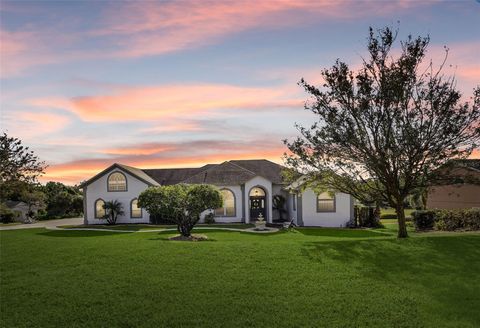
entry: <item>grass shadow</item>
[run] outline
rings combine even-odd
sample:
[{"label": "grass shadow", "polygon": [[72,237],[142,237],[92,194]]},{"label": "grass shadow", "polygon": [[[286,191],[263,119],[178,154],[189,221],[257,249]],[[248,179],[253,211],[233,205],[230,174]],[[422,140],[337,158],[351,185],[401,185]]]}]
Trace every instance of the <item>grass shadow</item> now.
[{"label": "grass shadow", "polygon": [[[464,284],[466,277],[476,277],[480,268],[480,236],[471,235],[459,236],[442,236],[402,239],[390,238],[357,240],[305,242],[300,250],[301,255],[313,262],[330,267],[343,267],[347,266],[362,276],[371,278],[375,284],[388,285],[401,291],[406,283],[413,292],[430,295],[437,303],[438,315],[446,318],[454,313],[461,315],[464,324],[468,325],[478,323],[480,316],[471,310],[477,307],[479,300],[480,285]],[[443,272],[456,272],[458,279],[453,280]]]},{"label": "grass shadow", "polygon": [[296,230],[304,235],[311,236],[329,237],[346,238],[356,238],[387,237],[391,237],[392,234],[384,232],[371,230],[361,229],[350,229],[328,228],[296,228]]}]

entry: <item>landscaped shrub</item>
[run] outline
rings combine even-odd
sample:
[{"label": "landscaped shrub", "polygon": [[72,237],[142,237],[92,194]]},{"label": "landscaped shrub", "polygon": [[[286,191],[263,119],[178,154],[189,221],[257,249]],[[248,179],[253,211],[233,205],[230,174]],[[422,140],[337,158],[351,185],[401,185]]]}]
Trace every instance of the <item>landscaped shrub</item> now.
[{"label": "landscaped shrub", "polygon": [[367,227],[374,228],[383,227],[379,220],[379,216],[376,212],[376,207],[368,206],[355,206],[354,209],[354,215],[357,226],[362,227]]},{"label": "landscaped shrub", "polygon": [[473,208],[471,209],[465,210],[464,219],[465,227],[469,230],[480,230],[480,208]]},{"label": "landscaped shrub", "polygon": [[435,213],[434,211],[424,210],[419,210],[421,211],[416,211],[412,212],[413,222],[416,230],[429,230],[434,228],[435,224]]},{"label": "landscaped shrub", "polygon": [[460,209],[456,210],[435,210],[435,228],[438,230],[448,231],[461,230],[480,230],[480,209]]},{"label": "landscaped shrub", "polygon": [[204,220],[206,224],[214,224],[215,222],[214,214],[212,213],[210,213],[206,215],[205,216]]},{"label": "landscaped shrub", "polygon": [[16,216],[15,212],[8,209],[6,210],[2,210],[0,213],[0,221],[3,223],[9,223],[14,222],[14,220]]}]

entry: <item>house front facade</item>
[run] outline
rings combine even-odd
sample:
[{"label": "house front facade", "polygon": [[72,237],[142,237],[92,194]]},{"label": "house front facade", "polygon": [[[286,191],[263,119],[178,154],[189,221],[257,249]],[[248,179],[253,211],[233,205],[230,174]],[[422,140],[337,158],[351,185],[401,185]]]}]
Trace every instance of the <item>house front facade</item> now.
[{"label": "house front facade", "polygon": [[456,183],[445,185],[432,186],[428,189],[427,194],[426,207],[430,209],[455,209],[476,208],[480,208],[480,159],[467,159],[465,160],[457,161],[458,163],[450,174],[458,177]]},{"label": "house front facade", "polygon": [[[201,218],[202,222],[206,214],[213,213],[216,222],[229,223],[251,223],[262,217],[269,223],[278,221],[281,215],[284,220],[292,220],[301,226],[314,226],[337,227],[345,226],[353,217],[353,198],[349,195],[341,193],[327,193],[317,194],[310,189],[297,189],[286,186],[282,179],[282,166],[267,160],[233,160],[217,164],[209,164],[199,168],[153,169],[140,169],[117,163],[112,165],[82,184],[84,196],[84,224],[105,224],[103,204],[108,201],[118,200],[123,206],[124,214],[118,217],[117,223],[151,223],[150,214],[145,210],[138,207],[138,195],[150,186],[171,185],[180,183],[193,184],[211,184],[219,188],[224,201],[223,207],[204,212]],[[274,197],[280,195],[286,200],[282,215],[275,207]]]}]

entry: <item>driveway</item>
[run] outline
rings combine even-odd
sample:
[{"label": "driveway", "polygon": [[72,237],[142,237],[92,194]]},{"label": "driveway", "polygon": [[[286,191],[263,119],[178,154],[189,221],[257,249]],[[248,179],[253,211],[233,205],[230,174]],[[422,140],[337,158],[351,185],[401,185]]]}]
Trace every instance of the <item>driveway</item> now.
[{"label": "driveway", "polygon": [[78,217],[80,218],[71,218],[54,220],[40,221],[30,224],[22,224],[0,227],[0,231],[7,230],[27,229],[34,228],[54,228],[59,225],[79,225],[83,224],[83,217]]}]

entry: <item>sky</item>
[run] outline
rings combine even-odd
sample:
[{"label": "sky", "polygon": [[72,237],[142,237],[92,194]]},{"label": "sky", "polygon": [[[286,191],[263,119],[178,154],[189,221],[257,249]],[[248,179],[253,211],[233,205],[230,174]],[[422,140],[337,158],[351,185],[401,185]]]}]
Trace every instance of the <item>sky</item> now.
[{"label": "sky", "polygon": [[[8,1],[0,0],[0,130],[21,140],[49,165],[41,181],[58,181],[75,185],[116,162],[143,168],[194,167],[226,160],[265,158],[279,163],[286,148],[281,140],[299,135],[293,124],[309,125],[315,121],[313,114],[303,109],[307,94],[297,84],[302,77],[309,83],[321,84],[321,69],[330,67],[338,58],[355,68],[359,66],[366,49],[368,28],[399,27],[399,40],[409,35],[430,35],[431,41],[427,57],[439,65],[443,58],[445,45],[450,49],[445,73],[456,75],[458,87],[468,101],[474,87],[480,84],[480,2],[474,0],[456,1],[307,1],[301,0],[209,1],[188,0],[176,1]],[[480,158],[478,150],[472,156]]]}]

